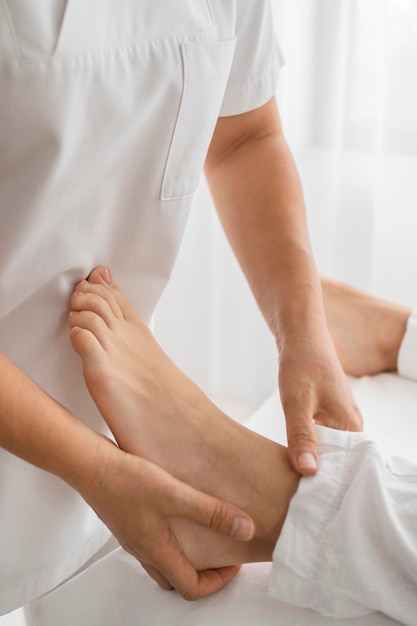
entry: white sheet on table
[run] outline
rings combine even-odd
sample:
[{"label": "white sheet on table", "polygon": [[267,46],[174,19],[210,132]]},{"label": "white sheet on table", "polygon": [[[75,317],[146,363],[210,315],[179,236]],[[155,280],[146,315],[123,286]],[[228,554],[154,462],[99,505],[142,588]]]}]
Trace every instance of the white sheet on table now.
[{"label": "white sheet on table", "polygon": [[270,564],[252,564],[244,566],[236,579],[216,595],[191,603],[185,601],[175,592],[164,591],[155,584],[133,558],[119,548],[52,594],[38,606],[35,623],[44,626],[146,626],[253,626],[258,623],[266,626],[280,624],[288,626],[392,626],[398,623],[379,614],[375,614],[357,619],[332,620],[324,618],[309,610],[298,609],[266,597],[266,590]]}]

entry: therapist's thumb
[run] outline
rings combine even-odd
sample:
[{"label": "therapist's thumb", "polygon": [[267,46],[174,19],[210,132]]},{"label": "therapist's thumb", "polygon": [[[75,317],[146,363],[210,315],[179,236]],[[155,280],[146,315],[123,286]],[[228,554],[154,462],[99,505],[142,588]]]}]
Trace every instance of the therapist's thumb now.
[{"label": "therapist's thumb", "polygon": [[248,541],[254,536],[256,528],[253,520],[241,509],[233,504],[227,502],[194,490],[194,494],[192,498],[192,501],[188,500],[188,509],[186,516],[218,533],[231,536],[242,541]]},{"label": "therapist's thumb", "polygon": [[303,475],[313,475],[318,470],[317,451],[317,444],[313,427],[313,421],[304,415],[300,416],[298,414],[296,419],[293,415],[292,419],[287,416],[287,428],[288,450],[290,461],[294,469],[299,473]]}]

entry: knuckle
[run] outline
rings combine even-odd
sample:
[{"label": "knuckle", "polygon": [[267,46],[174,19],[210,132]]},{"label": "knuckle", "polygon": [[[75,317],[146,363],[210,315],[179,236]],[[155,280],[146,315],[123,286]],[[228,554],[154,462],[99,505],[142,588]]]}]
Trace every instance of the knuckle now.
[{"label": "knuckle", "polygon": [[301,426],[292,432],[288,436],[288,443],[289,447],[293,448],[306,447],[306,443],[309,447],[316,445],[316,440],[314,434],[310,429],[305,426]]},{"label": "knuckle", "polygon": [[295,430],[303,425],[309,422],[308,416],[313,413],[315,402],[315,395],[313,387],[309,384],[306,384],[294,390],[281,391],[281,401],[284,413],[288,423],[292,424]]},{"label": "knuckle", "polygon": [[217,505],[212,512],[209,523],[209,528],[215,531],[220,530],[226,520],[226,516],[224,511],[221,506]]}]

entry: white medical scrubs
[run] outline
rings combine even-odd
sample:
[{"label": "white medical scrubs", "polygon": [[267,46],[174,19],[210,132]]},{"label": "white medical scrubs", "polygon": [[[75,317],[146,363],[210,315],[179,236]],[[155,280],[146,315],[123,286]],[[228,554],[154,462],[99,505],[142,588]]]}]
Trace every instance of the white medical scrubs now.
[{"label": "white medical scrubs", "polygon": [[[273,96],[281,63],[267,0],[41,0],[0,0],[0,349],[44,389],[97,431],[105,428],[84,387],[78,357],[71,351],[67,323],[70,295],[76,282],[83,278],[98,264],[108,264],[140,316],[148,323],[171,271],[218,116],[237,114],[259,107]],[[60,583],[86,561],[110,535],[81,497],[61,481],[0,449],[0,614],[26,603]]]}]

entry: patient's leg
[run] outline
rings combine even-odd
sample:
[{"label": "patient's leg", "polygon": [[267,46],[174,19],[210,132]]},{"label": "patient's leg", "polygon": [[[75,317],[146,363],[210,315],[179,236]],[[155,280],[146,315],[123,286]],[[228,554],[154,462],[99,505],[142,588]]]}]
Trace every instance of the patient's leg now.
[{"label": "patient's leg", "polygon": [[292,496],[297,488],[299,477],[290,466],[285,448],[252,432],[231,420],[212,404],[199,388],[180,372],[160,348],[149,330],[138,318],[115,285],[106,285],[106,274],[98,269],[93,272],[89,280],[79,284],[72,298],[73,311],[70,316],[72,344],[82,359],[85,378],[90,392],[122,449],[140,455],[158,464],[178,478],[201,490],[237,504],[249,513],[256,523],[257,531],[253,541],[244,543],[220,536],[195,525],[178,520],[174,531],[181,536],[184,549],[197,568],[202,569],[250,561],[270,560]]},{"label": "patient's leg", "polygon": [[376,298],[340,282],[322,278],[322,286],[327,323],[339,357],[345,372],[355,376],[370,375],[385,371],[395,371],[397,367],[398,352],[405,333],[407,321],[410,313],[408,309]]}]

